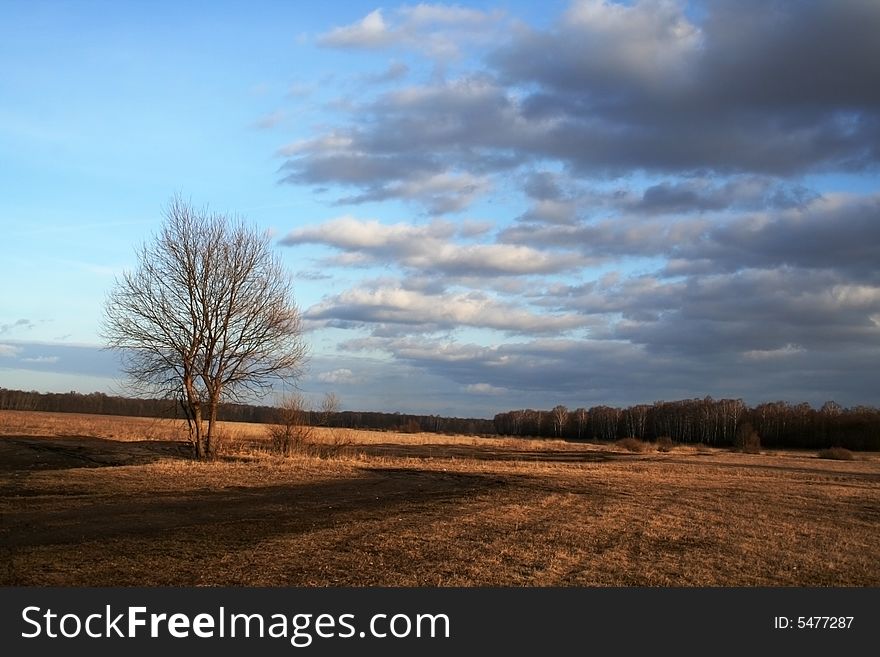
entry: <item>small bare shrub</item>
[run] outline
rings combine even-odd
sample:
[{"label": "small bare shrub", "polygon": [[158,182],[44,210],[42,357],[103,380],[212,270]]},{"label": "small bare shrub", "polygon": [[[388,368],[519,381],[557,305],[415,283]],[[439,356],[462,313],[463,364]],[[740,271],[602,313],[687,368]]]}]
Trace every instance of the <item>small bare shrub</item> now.
[{"label": "small bare shrub", "polygon": [[619,440],[614,444],[619,448],[635,453],[640,453],[646,451],[647,445],[645,442],[637,438],[632,437],[628,437]]},{"label": "small bare shrub", "polygon": [[761,446],[760,437],[750,423],[746,422],[740,426],[737,432],[734,444],[735,449],[744,453],[755,454],[760,454],[761,450]]},{"label": "small bare shrub", "polygon": [[674,444],[673,440],[668,436],[662,436],[657,438],[656,447],[658,452],[669,452],[673,450]]},{"label": "small bare shrub", "polygon": [[277,423],[268,426],[272,452],[285,456],[304,451],[310,442],[313,434],[313,428],[310,423],[311,413],[303,396],[299,394],[285,395],[277,409]]},{"label": "small bare shrub", "polygon": [[411,419],[399,426],[398,431],[401,433],[405,433],[416,434],[421,432],[421,427],[417,420]]},{"label": "small bare shrub", "polygon": [[327,392],[321,402],[319,413],[319,424],[329,428],[335,415],[339,412],[340,402],[338,397],[335,393]]},{"label": "small bare shrub", "polygon": [[313,453],[320,458],[330,458],[338,456],[343,450],[351,445],[353,441],[349,432],[330,426],[334,417],[339,411],[340,403],[338,396],[334,393],[328,391],[323,398],[319,412],[321,423],[326,429],[328,438],[312,446]]},{"label": "small bare shrub", "polygon": [[817,455],[821,459],[842,460],[854,460],[855,456],[850,450],[840,447],[833,447],[820,450]]}]

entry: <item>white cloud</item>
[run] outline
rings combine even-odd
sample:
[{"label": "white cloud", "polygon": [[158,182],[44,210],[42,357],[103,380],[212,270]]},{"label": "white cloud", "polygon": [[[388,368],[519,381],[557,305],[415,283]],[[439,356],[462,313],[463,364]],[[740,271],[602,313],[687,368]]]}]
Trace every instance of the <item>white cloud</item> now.
[{"label": "white cloud", "polygon": [[52,364],[56,363],[61,359],[57,356],[40,356],[36,357],[31,357],[19,359],[23,362],[38,364]]},{"label": "white cloud", "polygon": [[0,344],[0,357],[14,357],[18,355],[22,350],[21,348],[13,345],[4,344]]},{"label": "white cloud", "polygon": [[460,244],[451,240],[458,230],[452,222],[436,220],[422,226],[404,223],[383,224],[375,220],[362,220],[349,216],[344,216],[317,226],[301,228],[290,232],[280,243],[287,246],[311,243],[324,244],[341,250],[355,261],[348,260],[349,264],[365,264],[392,260],[403,267],[421,271],[440,271],[448,275],[465,276],[480,276],[532,275],[559,272],[578,268],[583,263],[579,256],[561,251],[539,250],[529,246],[513,244]]},{"label": "white cloud", "polygon": [[468,43],[491,43],[496,36],[495,27],[501,24],[504,14],[499,11],[485,12],[474,9],[438,4],[421,3],[415,6],[403,6],[393,12],[394,19],[387,20],[381,9],[376,9],[354,23],[334,28],[317,39],[318,44],[325,47],[374,50],[398,46],[434,57],[445,59],[459,56],[464,45]]},{"label": "white cloud", "polygon": [[584,318],[572,313],[537,313],[510,302],[501,301],[482,292],[448,292],[435,294],[409,289],[390,283],[383,283],[368,287],[353,288],[324,300],[305,311],[305,318],[309,320],[337,320],[362,325],[381,324],[402,325],[429,331],[467,326],[485,328],[514,333],[556,333],[569,331],[585,326]]},{"label": "white cloud", "polygon": [[465,393],[478,395],[500,395],[508,392],[507,388],[495,386],[487,383],[478,383],[474,384],[469,384],[463,388]]},{"label": "white cloud", "polygon": [[563,34],[572,37],[580,43],[583,67],[594,69],[594,74],[598,74],[602,66],[614,65],[617,75],[625,73],[645,83],[657,83],[661,75],[667,84],[669,75],[681,67],[695,54],[702,41],[700,29],[687,19],[680,4],[669,0],[642,0],[630,5],[613,3],[606,0],[575,0],[565,15],[563,21]]},{"label": "white cloud", "polygon": [[346,385],[359,383],[360,379],[356,377],[351,369],[345,368],[340,368],[335,370],[321,373],[316,376],[317,380],[323,383],[338,384],[344,384]]},{"label": "white cloud", "polygon": [[347,26],[337,27],[318,38],[319,45],[341,48],[360,48],[373,49],[385,47],[395,42],[398,38],[389,29],[383,17],[381,9],[376,9],[357,22]]},{"label": "white cloud", "polygon": [[746,359],[759,361],[770,360],[776,360],[781,359],[799,354],[805,351],[801,346],[789,343],[782,347],[774,349],[752,350],[747,351],[743,354]]}]

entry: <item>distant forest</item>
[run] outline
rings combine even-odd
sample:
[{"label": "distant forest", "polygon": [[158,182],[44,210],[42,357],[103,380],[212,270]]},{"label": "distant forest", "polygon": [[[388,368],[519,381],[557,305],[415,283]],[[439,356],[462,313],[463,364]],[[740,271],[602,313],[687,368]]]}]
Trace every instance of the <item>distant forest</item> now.
[{"label": "distant forest", "polygon": [[[330,426],[358,429],[478,435],[500,435],[605,442],[630,437],[653,441],[666,436],[676,443],[732,447],[740,430],[747,424],[757,433],[763,447],[819,449],[829,447],[843,447],[853,450],[880,450],[880,409],[868,406],[844,407],[834,402],[827,402],[818,410],[806,403],[768,402],[749,408],[741,399],[706,399],[661,401],[622,408],[603,406],[570,410],[561,405],[549,410],[520,409],[497,414],[493,420],[379,412],[340,411],[323,419]],[[0,388],[0,410],[21,410],[176,418],[184,417],[172,400],[128,398],[97,393],[40,393]],[[219,410],[219,420],[239,422],[274,423],[278,412],[275,407],[224,403]],[[324,414],[314,413],[315,424]]]},{"label": "distant forest", "polygon": [[666,436],[676,443],[716,446],[732,446],[741,430],[747,425],[759,436],[761,445],[765,447],[817,449],[831,447],[842,447],[853,450],[880,450],[880,409],[866,406],[845,408],[834,402],[827,402],[818,410],[806,403],[792,404],[783,401],[764,403],[749,409],[741,399],[715,399],[707,397],[702,399],[664,401],[621,408],[602,406],[572,410],[560,405],[549,411],[519,410],[497,414],[494,419],[496,433],[507,435],[556,437],[597,442],[610,442],[621,438],[634,437],[652,441]]},{"label": "distant forest", "polygon": [[[95,393],[84,394],[71,391],[66,393],[49,393],[29,392],[0,388],[0,410],[20,410],[98,414],[185,419],[180,406],[174,400],[131,398]],[[341,411],[327,417],[322,413],[312,413],[313,424],[324,422],[330,426],[358,429],[400,431],[414,433],[424,431],[441,433],[475,435],[496,434],[493,420],[405,414],[397,413]],[[225,403],[220,405],[218,412],[218,420],[236,422],[273,423],[278,421],[278,408],[267,406]]]}]

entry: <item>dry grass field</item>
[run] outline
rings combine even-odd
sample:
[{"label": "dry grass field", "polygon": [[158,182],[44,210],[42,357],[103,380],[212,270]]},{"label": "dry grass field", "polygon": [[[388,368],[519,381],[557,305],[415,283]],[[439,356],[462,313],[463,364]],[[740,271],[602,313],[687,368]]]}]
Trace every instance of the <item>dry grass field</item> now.
[{"label": "dry grass field", "polygon": [[1,411],[0,416],[0,585],[375,586],[880,586],[880,454],[856,454],[856,461],[829,461],[809,452],[735,453],[725,450],[687,447],[631,452],[617,446],[541,441],[362,432],[316,431],[316,441],[347,444],[323,459],[316,451],[282,458],[268,453],[265,426],[225,424],[222,459],[207,464],[189,460],[181,426],[165,420]]}]

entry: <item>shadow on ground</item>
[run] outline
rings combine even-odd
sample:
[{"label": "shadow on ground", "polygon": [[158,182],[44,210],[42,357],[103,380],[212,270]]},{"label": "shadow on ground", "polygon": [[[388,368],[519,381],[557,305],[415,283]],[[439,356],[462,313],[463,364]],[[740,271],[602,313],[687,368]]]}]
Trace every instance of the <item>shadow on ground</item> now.
[{"label": "shadow on ground", "polygon": [[192,454],[187,442],[150,440],[134,441],[121,441],[85,436],[42,437],[38,436],[14,436],[0,438],[0,473],[33,470],[48,470],[147,464],[166,458],[184,458]]},{"label": "shadow on ground", "polygon": [[377,443],[371,444],[357,445],[351,448],[353,452],[373,456],[400,458],[435,459],[469,459],[481,461],[522,461],[556,463],[570,463],[599,462],[622,458],[633,458],[639,455],[598,451],[518,449],[511,447],[501,447],[474,445],[450,445]]}]

